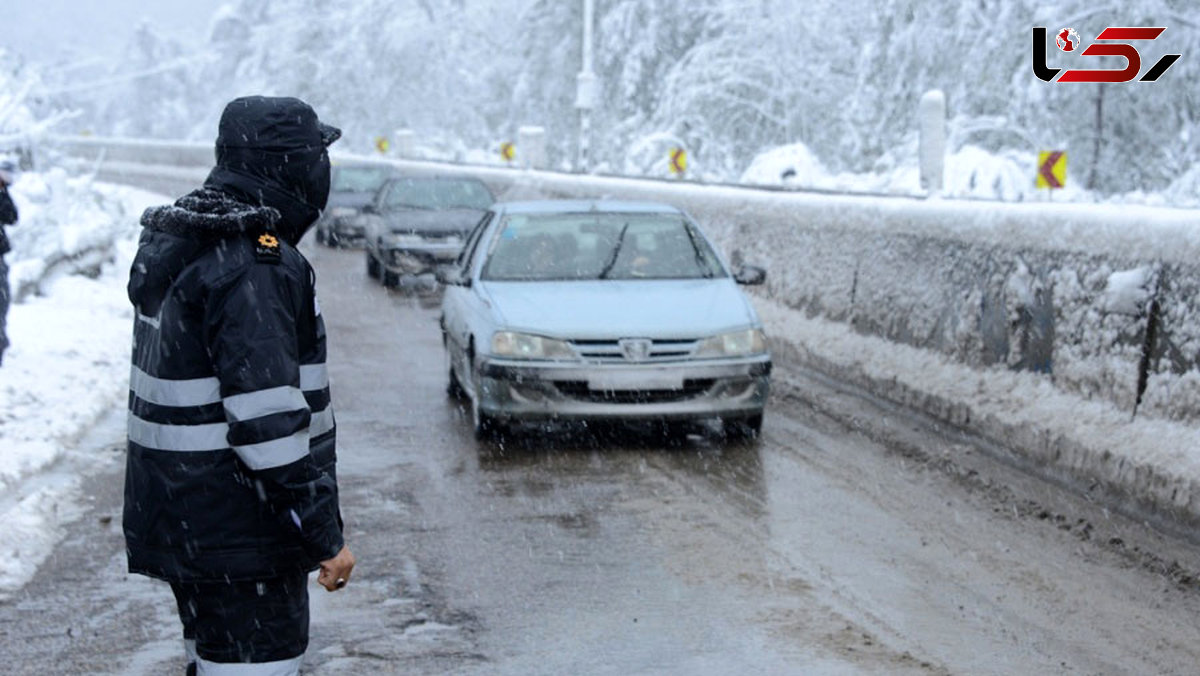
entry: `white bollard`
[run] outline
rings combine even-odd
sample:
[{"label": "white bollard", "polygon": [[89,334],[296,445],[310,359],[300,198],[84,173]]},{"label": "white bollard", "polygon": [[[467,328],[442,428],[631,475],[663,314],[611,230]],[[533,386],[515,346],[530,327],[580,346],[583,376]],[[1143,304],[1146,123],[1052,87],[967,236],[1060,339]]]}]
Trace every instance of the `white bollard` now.
[{"label": "white bollard", "polygon": [[944,165],[946,149],[945,96],[941,90],[932,90],[925,93],[921,98],[919,106],[919,154],[921,187],[931,196],[942,192],[944,185]]},{"label": "white bollard", "polygon": [[401,128],[394,131],[394,141],[393,152],[397,157],[404,158],[413,158],[415,153],[415,134],[411,129]]},{"label": "white bollard", "polygon": [[545,129],[539,126],[523,126],[518,129],[518,140],[517,145],[520,164],[522,168],[531,169],[541,169],[546,167],[546,160]]}]

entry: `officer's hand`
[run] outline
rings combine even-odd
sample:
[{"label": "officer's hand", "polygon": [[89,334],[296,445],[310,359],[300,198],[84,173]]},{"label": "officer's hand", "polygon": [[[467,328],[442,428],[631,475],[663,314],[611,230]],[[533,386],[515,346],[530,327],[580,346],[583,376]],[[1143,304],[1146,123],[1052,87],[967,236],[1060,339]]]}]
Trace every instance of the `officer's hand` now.
[{"label": "officer's hand", "polygon": [[330,592],[336,591],[344,587],[350,578],[351,572],[356,562],[355,558],[348,547],[344,546],[334,558],[320,562],[320,573],[318,577],[318,583],[325,587]]}]

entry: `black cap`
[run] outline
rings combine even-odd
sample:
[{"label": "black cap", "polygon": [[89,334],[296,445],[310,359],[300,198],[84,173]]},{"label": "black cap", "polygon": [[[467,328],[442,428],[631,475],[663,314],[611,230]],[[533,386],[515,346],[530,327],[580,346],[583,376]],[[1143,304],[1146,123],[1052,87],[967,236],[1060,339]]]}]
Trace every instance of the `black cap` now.
[{"label": "black cap", "polygon": [[318,121],[318,126],[321,136],[323,144],[327,147],[331,145],[335,142],[342,136],[342,132],[340,129],[322,122]]},{"label": "black cap", "polygon": [[218,149],[251,149],[267,151],[284,151],[312,147],[319,142],[324,149],[341,137],[341,130],[318,120],[316,112],[307,103],[292,97],[275,97],[249,96],[235,99],[226,106],[220,121],[216,143]]}]

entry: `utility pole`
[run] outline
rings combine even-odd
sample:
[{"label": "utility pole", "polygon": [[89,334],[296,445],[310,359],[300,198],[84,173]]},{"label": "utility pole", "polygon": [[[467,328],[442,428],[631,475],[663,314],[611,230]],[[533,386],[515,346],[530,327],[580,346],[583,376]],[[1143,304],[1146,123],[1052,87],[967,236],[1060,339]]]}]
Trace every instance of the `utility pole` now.
[{"label": "utility pole", "polygon": [[577,77],[577,92],[576,107],[579,111],[580,128],[579,126],[577,169],[582,173],[587,173],[590,168],[590,119],[595,100],[595,75],[593,71],[593,34],[594,0],[583,0],[583,26],[582,67]]}]

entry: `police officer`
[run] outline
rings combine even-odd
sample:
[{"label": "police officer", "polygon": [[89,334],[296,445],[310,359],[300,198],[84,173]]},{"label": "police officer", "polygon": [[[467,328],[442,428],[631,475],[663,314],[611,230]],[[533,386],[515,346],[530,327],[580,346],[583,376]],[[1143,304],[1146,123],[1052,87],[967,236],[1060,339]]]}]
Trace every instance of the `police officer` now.
[{"label": "police officer", "polygon": [[326,149],[341,132],[319,121],[312,108],[296,98],[238,97],[224,108],[216,142],[216,165],[201,188],[166,206],[149,208],[142,217],[143,230],[127,290],[136,310],[123,522],[130,570],[169,582],[176,598],[192,674],[297,674],[309,637],[307,573],[319,569],[318,582],[331,592],[344,587],[355,562],[343,539],[335,471],[335,428],[326,365],[325,328],[315,293],[315,272],[295,247],[324,207],[330,187],[330,164]]}]

